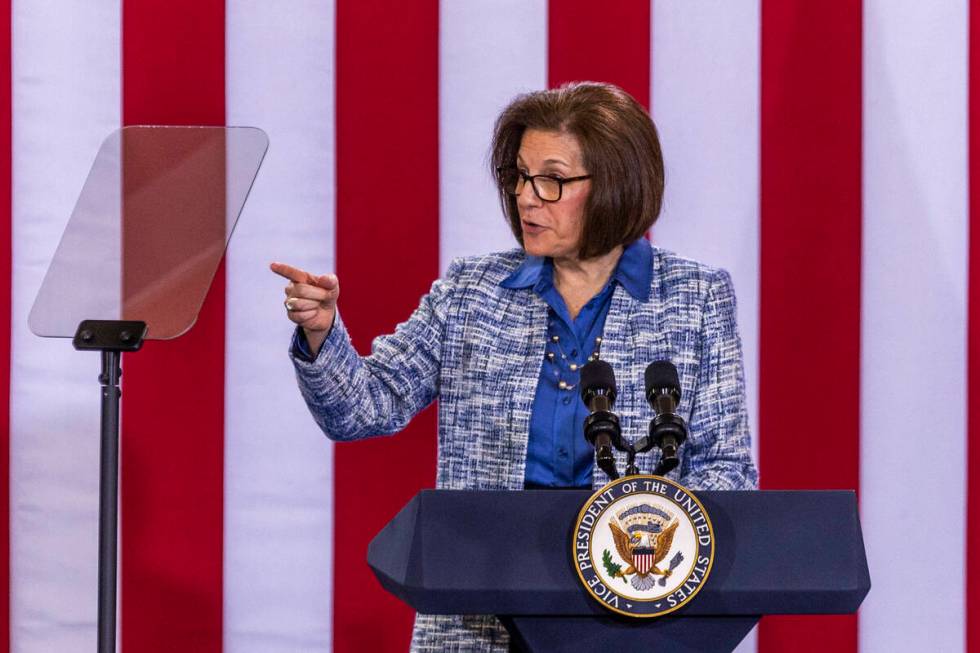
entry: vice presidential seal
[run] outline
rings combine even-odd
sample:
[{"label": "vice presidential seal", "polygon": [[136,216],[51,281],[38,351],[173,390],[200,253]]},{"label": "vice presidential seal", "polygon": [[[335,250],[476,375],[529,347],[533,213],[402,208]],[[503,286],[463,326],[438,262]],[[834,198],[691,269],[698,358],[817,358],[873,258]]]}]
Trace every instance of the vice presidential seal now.
[{"label": "vice presidential seal", "polygon": [[699,592],[710,572],[714,556],[714,536],[710,520],[699,500],[685,488],[663,477],[648,475],[633,475],[611,482],[592,495],[579,513],[573,535],[573,559],[579,577],[591,595],[609,609],[624,615],[639,617],[656,617],[678,609],[687,603]]}]

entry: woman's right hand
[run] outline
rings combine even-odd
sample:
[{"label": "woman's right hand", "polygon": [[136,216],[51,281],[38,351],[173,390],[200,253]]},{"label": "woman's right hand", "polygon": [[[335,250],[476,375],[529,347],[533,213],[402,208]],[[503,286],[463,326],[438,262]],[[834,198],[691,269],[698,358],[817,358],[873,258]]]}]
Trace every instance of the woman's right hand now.
[{"label": "woman's right hand", "polygon": [[339,281],[335,274],[317,276],[283,263],[275,262],[269,265],[271,270],[289,281],[285,288],[286,298],[284,302],[288,318],[303,329],[312,354],[316,355],[330,330],[336,314],[336,305],[339,294]]}]

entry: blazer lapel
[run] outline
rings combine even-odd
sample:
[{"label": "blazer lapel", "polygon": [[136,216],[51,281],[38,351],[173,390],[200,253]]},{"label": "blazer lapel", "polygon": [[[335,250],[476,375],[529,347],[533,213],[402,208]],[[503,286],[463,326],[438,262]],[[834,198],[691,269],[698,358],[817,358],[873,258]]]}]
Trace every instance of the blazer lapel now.
[{"label": "blazer lapel", "polygon": [[[671,358],[669,342],[663,330],[663,307],[657,292],[652,292],[648,301],[644,302],[635,299],[621,286],[617,284],[604,327],[601,357],[613,367],[617,382],[617,397],[613,411],[619,416],[623,438],[628,442],[634,442],[645,435],[653,412],[645,400],[644,373],[647,365],[653,361]],[[609,481],[603,472],[595,468],[593,475],[593,485],[598,488]],[[651,473],[650,455],[638,459],[642,473]],[[626,456],[624,452],[617,452],[617,462],[620,473],[625,472]],[[656,282],[657,272],[655,267],[653,276]]]}]

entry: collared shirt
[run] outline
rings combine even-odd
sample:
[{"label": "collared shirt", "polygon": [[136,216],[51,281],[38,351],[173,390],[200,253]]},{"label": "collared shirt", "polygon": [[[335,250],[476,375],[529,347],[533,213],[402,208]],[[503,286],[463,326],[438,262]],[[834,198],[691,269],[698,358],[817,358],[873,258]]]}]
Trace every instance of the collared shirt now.
[{"label": "collared shirt", "polygon": [[572,319],[563,299],[554,284],[552,259],[529,256],[500,286],[513,289],[530,288],[548,304],[547,346],[532,409],[525,476],[525,481],[528,487],[591,487],[594,449],[583,437],[583,423],[589,412],[579,396],[579,371],[593,353],[601,353],[601,337],[615,286],[619,284],[638,301],[649,301],[652,271],[652,252],[647,242],[638,241],[626,247],[606,285],[584,305],[577,316]]}]

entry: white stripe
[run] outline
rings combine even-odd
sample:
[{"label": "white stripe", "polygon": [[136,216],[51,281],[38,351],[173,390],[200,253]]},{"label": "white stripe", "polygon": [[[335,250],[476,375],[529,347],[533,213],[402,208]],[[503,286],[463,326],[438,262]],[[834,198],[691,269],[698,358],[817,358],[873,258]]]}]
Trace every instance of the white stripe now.
[{"label": "white stripe", "polygon": [[94,650],[96,617],[99,418],[99,355],[74,351],[66,339],[41,339],[28,332],[26,317],[102,139],[120,125],[120,7],[118,2],[14,1],[12,9],[13,67],[13,267],[11,405],[11,647],[19,653]]},{"label": "white stripe", "polygon": [[928,4],[911,0],[869,0],[864,3],[863,188],[861,451],[861,500],[864,534],[871,569],[872,589],[860,612],[861,651],[961,651],[964,646],[965,375],[967,243],[967,6],[964,0]]},{"label": "white stripe", "polygon": [[441,270],[445,270],[452,258],[509,249],[517,245],[501,212],[487,163],[493,124],[500,111],[518,93],[545,88],[547,80],[547,3],[543,0],[526,1],[515,0],[459,2],[443,0],[440,5],[440,206]]},{"label": "white stripe", "polygon": [[267,270],[271,260],[282,261],[320,274],[334,269],[335,148],[334,143],[334,4],[310,1],[290,3],[287,11],[280,4],[257,1],[227,3],[227,119],[229,124],[254,125],[267,131],[271,146],[230,245],[227,261],[226,362],[224,647],[227,653],[331,650],[333,509],[332,446],[314,424],[300,396],[286,351],[292,331],[282,306],[284,281]]},{"label": "white stripe", "polygon": [[656,2],[652,14],[652,110],[661,138],[666,170],[666,187],[663,214],[653,230],[654,242],[682,254],[728,270],[733,277],[738,299],[738,320],[743,341],[750,423],[758,425],[759,199],[759,7],[757,2],[669,3]]},{"label": "white stripe", "polygon": [[[666,186],[663,212],[653,231],[653,241],[663,247],[730,271],[737,292],[738,322],[743,345],[748,410],[754,437],[758,426],[759,226],[759,109],[760,8],[757,1],[697,3],[653,2],[651,40],[652,112],[660,134],[666,169]],[[736,649],[743,653],[756,650],[755,630]],[[757,458],[758,442],[753,436],[753,450]]]}]

